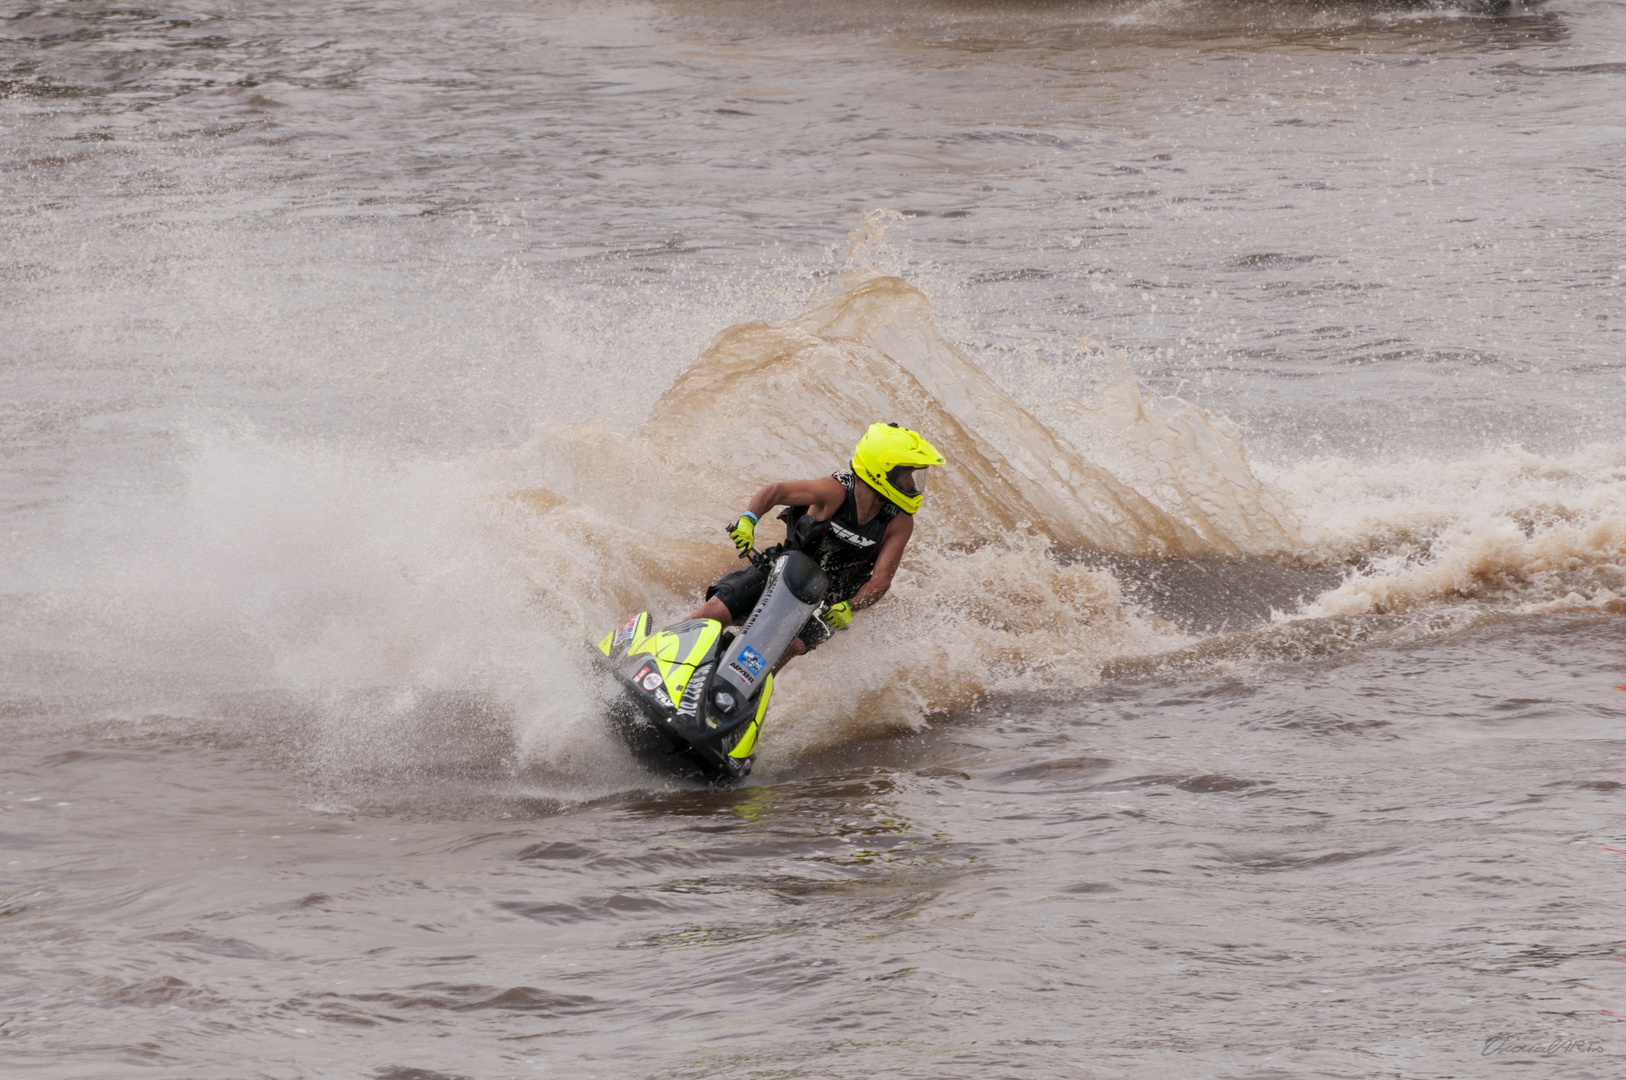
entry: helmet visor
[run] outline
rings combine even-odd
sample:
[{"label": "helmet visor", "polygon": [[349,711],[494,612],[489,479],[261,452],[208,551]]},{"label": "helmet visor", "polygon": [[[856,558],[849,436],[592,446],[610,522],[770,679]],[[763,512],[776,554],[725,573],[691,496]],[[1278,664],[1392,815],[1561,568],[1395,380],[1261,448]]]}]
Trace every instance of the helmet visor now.
[{"label": "helmet visor", "polygon": [[924,493],[927,487],[928,467],[898,466],[888,472],[887,478],[894,488],[906,495],[911,496]]}]

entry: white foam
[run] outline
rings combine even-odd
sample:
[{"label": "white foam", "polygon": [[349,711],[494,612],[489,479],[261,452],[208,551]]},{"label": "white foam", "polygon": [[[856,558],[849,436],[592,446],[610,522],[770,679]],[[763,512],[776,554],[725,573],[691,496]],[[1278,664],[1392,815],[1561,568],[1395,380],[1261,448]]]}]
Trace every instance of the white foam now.
[{"label": "white foam", "polygon": [[1349,578],[1301,612],[1310,617],[1339,613],[1408,611],[1455,604],[1496,604],[1534,610],[1556,603],[1609,607],[1626,588],[1622,541],[1626,525],[1626,444],[1595,444],[1566,454],[1541,456],[1514,445],[1453,462],[1423,458],[1356,461],[1339,458],[1317,458],[1274,471],[1273,478],[1289,495],[1305,520],[1307,551],[1318,560],[1352,566]]},{"label": "white foam", "polygon": [[[688,614],[709,582],[738,565],[721,529],[761,483],[842,469],[861,430],[879,418],[920,427],[948,456],[890,597],[783,678],[763,767],[852,738],[909,728],[997,693],[1090,685],[1108,663],[1158,656],[1193,640],[1128,602],[1112,574],[1056,558],[1058,547],[1188,557],[1245,554],[1349,568],[1347,580],[1290,617],[1313,618],[1490,604],[1531,611],[1617,605],[1626,590],[1621,558],[1626,448],[1616,443],[1549,458],[1508,447],[1462,461],[1321,459],[1256,468],[1231,425],[1177,398],[1147,399],[1121,353],[1087,342],[1077,360],[1098,369],[1094,395],[1053,394],[1025,409],[935,327],[928,298],[899,278],[862,268],[845,275],[791,318],[725,327],[631,433],[593,422],[548,426],[522,445],[481,453],[410,458],[234,428],[206,430],[189,441],[178,498],[131,517],[125,535],[96,556],[65,559],[30,618],[88,658],[80,672],[152,673],[145,699],[179,715],[206,713],[221,695],[276,692],[309,719],[300,733],[308,760],[333,768],[413,769],[455,755],[421,741],[432,737],[471,747],[506,723],[519,759],[587,796],[629,784],[626,762],[601,720],[600,687],[588,673],[586,643],[641,608],[666,621]],[[424,734],[427,714],[449,710],[462,719]],[[877,251],[884,217],[854,243]]]}]

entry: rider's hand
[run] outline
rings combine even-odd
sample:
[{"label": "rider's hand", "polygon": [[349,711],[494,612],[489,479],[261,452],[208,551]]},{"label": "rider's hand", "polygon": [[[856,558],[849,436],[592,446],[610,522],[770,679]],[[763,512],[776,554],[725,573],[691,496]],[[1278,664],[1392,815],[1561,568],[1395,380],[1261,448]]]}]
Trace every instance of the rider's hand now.
[{"label": "rider's hand", "polygon": [[846,629],[850,624],[853,617],[853,608],[849,602],[844,601],[830,606],[822,616],[825,623],[833,630]]},{"label": "rider's hand", "polygon": [[728,530],[730,537],[740,551],[742,555],[754,545],[754,527],[757,520],[756,516],[748,511]]}]

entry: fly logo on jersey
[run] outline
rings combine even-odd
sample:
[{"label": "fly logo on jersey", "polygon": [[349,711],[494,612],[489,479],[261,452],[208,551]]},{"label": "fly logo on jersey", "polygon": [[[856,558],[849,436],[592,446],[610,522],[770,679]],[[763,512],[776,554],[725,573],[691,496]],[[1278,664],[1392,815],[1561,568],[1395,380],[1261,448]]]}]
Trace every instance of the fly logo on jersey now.
[{"label": "fly logo on jersey", "polygon": [[855,533],[836,522],[831,521],[828,526],[830,531],[843,541],[851,545],[863,548],[875,545],[876,541],[859,535]]}]

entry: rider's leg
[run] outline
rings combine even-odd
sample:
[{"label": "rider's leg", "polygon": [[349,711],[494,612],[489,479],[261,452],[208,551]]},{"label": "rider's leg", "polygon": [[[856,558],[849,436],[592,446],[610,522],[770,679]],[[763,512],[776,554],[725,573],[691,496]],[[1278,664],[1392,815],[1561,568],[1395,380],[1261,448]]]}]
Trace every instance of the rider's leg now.
[{"label": "rider's leg", "polygon": [[777,675],[790,660],[807,652],[806,646],[800,637],[792,640],[790,645],[772,670],[773,675]]},{"label": "rider's leg", "polygon": [[693,619],[714,619],[726,627],[732,623],[732,615],[723,600],[718,596],[714,596],[709,599],[688,618]]},{"label": "rider's leg", "polygon": [[707,601],[689,618],[707,618],[716,620],[726,627],[736,621],[744,619],[756,605],[766,585],[767,575],[755,566],[727,574],[707,591]]}]

